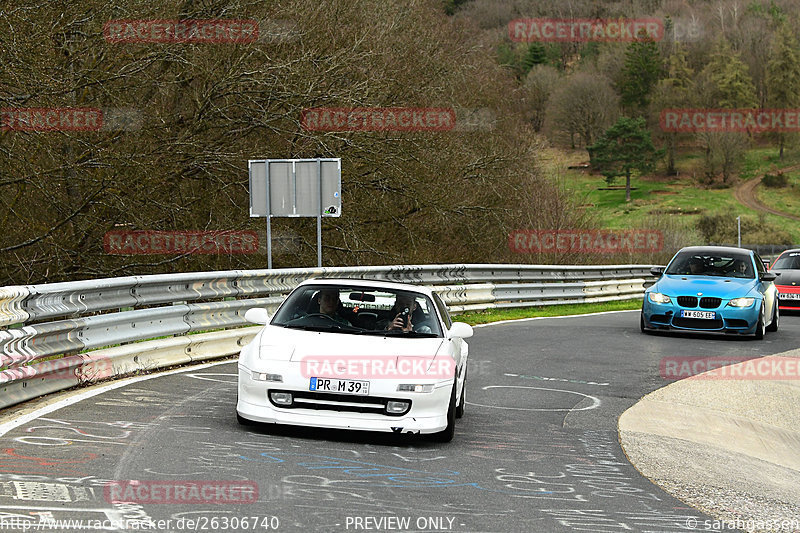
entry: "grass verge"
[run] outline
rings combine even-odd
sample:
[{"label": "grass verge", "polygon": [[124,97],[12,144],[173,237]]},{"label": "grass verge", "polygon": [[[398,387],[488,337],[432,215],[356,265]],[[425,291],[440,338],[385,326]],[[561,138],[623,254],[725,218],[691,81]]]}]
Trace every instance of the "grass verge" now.
[{"label": "grass verge", "polygon": [[537,317],[550,317],[624,310],[633,310],[640,309],[642,304],[641,298],[629,300],[594,303],[555,305],[506,309],[494,309],[456,314],[452,316],[453,320],[465,322],[471,325],[490,323],[505,320],[510,320]]}]

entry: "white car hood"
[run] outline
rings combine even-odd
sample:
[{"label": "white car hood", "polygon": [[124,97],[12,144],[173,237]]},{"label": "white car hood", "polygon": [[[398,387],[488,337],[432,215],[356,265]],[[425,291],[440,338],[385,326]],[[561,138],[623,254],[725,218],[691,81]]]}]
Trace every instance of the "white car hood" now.
[{"label": "white car hood", "polygon": [[356,335],[299,330],[267,325],[258,337],[260,359],[291,361],[300,361],[307,357],[326,356],[386,357],[418,357],[432,360],[437,355],[445,339],[439,338],[412,337],[406,338],[393,336],[387,337],[375,335]]}]

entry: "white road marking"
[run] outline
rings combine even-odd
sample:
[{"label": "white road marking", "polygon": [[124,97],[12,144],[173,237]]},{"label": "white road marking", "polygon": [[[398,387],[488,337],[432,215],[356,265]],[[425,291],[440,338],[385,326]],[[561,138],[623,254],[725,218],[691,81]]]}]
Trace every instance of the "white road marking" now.
[{"label": "white road marking", "polygon": [[196,374],[188,374],[187,376],[195,379],[229,384],[238,382],[236,380],[232,381],[228,380],[222,380],[203,376],[223,376],[237,378],[238,380],[238,374],[216,373],[208,373]]}]

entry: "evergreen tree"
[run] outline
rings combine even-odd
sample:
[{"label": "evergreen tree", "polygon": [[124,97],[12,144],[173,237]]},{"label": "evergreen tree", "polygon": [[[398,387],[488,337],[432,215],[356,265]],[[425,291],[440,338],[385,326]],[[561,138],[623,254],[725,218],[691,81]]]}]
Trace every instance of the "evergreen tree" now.
[{"label": "evergreen tree", "polygon": [[620,85],[621,103],[628,108],[635,107],[642,111],[648,106],[650,93],[658,80],[661,73],[661,60],[658,47],[652,39],[648,37],[631,43],[627,48],[625,62],[622,74],[622,80]]},{"label": "evergreen tree", "polygon": [[717,43],[708,64],[705,69],[711,82],[715,88],[714,96],[717,104],[722,108],[732,109],[739,108],[755,108],[757,104],[756,90],[746,64],[741,59],[740,55],[734,52],[727,40],[721,38]]},{"label": "evergreen tree", "polygon": [[[740,54],[734,52],[730,43],[722,36],[715,45],[709,61],[704,69],[702,78],[708,87],[705,93],[707,106],[728,109],[755,109],[758,105],[757,93],[747,65],[742,61]],[[709,131],[698,133],[698,139],[704,149],[705,172],[707,183],[712,184],[716,179],[717,173],[722,172],[722,184],[728,186],[741,158],[743,149],[747,146],[747,134],[736,131]]]},{"label": "evergreen tree", "polygon": [[630,202],[631,175],[635,171],[640,174],[649,172],[655,167],[656,159],[662,155],[661,151],[656,150],[653,144],[650,133],[646,126],[646,120],[642,117],[636,118],[620,117],[615,124],[608,129],[589,150],[592,166],[599,169],[608,180],[618,176],[626,176],[626,202]]},{"label": "evergreen tree", "polygon": [[[767,69],[768,106],[775,108],[796,108],[800,106],[800,54],[798,50],[798,43],[794,35],[785,23],[778,30]],[[785,132],[778,133],[780,159],[783,159],[786,136]]]},{"label": "evergreen tree", "polygon": [[[694,72],[688,64],[686,49],[681,43],[676,43],[673,53],[668,58],[666,67],[667,77],[659,81],[656,87],[653,102],[658,111],[672,108],[689,107],[692,100],[693,78]],[[675,150],[677,142],[677,132],[666,132],[665,137],[666,141],[667,169],[668,174],[675,174]]]},{"label": "evergreen tree", "polygon": [[534,42],[529,47],[522,61],[523,70],[523,74],[527,75],[534,66],[538,64],[543,64],[547,62],[547,51],[542,43]]}]

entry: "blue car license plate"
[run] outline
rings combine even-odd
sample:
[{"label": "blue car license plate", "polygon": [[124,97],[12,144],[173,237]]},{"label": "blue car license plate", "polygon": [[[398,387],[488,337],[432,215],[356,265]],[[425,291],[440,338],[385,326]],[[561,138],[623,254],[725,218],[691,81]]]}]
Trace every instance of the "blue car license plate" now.
[{"label": "blue car license plate", "polygon": [[709,311],[682,310],[681,310],[681,317],[685,318],[706,319],[711,320],[715,319],[715,312]]}]

